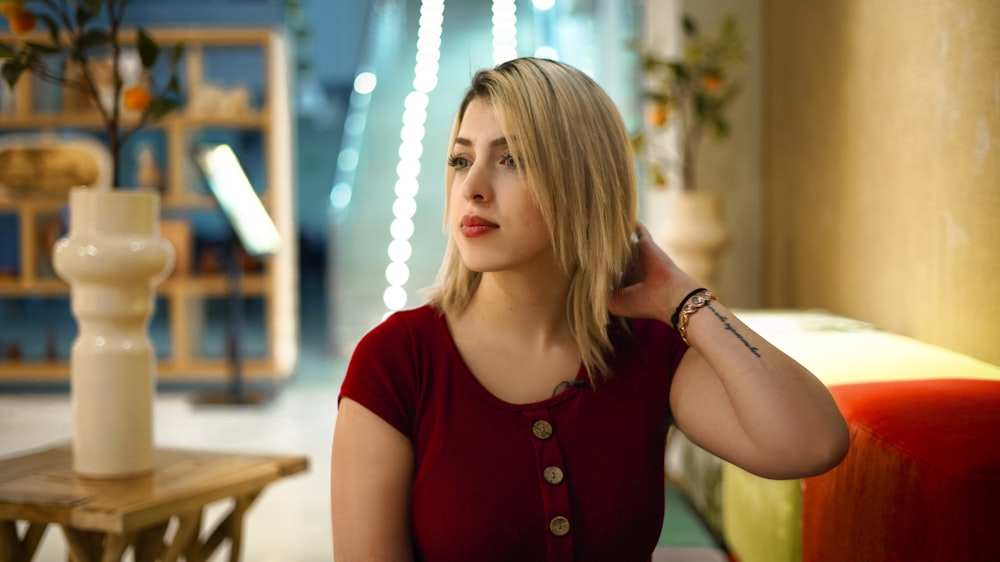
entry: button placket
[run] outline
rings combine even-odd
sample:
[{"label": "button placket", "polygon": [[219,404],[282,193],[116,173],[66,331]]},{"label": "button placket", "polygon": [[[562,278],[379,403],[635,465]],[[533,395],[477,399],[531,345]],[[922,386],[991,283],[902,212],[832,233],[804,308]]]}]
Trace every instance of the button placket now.
[{"label": "button placket", "polygon": [[524,412],[531,434],[531,440],[536,453],[536,463],[544,508],[547,542],[548,560],[572,560],[573,551],[572,540],[572,526],[568,487],[565,470],[565,464],[559,441],[559,428],[547,409]]}]

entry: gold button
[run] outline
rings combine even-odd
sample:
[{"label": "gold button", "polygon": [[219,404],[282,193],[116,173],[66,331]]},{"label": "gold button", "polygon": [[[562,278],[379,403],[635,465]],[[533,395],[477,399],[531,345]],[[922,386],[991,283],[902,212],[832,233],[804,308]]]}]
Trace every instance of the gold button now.
[{"label": "gold button", "polygon": [[548,466],[543,472],[543,476],[546,482],[550,484],[555,485],[559,484],[563,481],[564,475],[563,470],[556,466]]},{"label": "gold button", "polygon": [[539,420],[533,423],[532,430],[533,434],[538,438],[544,440],[550,438],[553,432],[553,428],[549,422],[544,420]]},{"label": "gold button", "polygon": [[570,529],[570,522],[565,516],[557,516],[550,520],[550,531],[553,535],[561,537],[569,533]]}]

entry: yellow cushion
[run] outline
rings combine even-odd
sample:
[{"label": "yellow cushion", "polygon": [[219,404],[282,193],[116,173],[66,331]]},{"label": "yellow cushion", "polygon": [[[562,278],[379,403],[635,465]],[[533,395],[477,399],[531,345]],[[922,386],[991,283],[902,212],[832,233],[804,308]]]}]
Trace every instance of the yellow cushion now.
[{"label": "yellow cushion", "polygon": [[801,558],[801,539],[799,523],[801,519],[801,480],[769,480],[758,477],[727,462],[722,462],[722,517],[725,542],[738,557],[741,562],[798,562]]},{"label": "yellow cushion", "polygon": [[[865,382],[953,378],[1000,380],[1000,367],[957,353],[905,337],[876,330],[864,323],[821,312],[763,311],[741,311],[736,314],[759,334],[810,370],[827,386]],[[798,562],[801,558],[801,480],[773,481],[755,476],[723,461],[721,503],[723,533],[728,546],[741,562]]]}]

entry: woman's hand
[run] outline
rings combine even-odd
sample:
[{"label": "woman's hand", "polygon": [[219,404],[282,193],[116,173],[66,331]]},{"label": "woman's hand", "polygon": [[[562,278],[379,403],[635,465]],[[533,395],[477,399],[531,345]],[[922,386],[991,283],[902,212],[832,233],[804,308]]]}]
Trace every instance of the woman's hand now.
[{"label": "woman's hand", "polygon": [[635,254],[632,269],[626,277],[623,287],[610,296],[608,304],[611,313],[623,317],[632,317],[655,318],[669,324],[671,316],[680,299],[698,286],[696,281],[680,269],[668,255],[654,242],[645,226],[639,223],[636,231],[638,239],[635,243]]}]

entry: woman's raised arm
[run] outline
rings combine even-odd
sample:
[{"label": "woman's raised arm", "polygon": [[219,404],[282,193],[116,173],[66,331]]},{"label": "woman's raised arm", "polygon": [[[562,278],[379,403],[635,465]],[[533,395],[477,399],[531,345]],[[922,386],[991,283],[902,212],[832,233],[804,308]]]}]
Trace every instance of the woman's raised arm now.
[{"label": "woman's raised arm", "polygon": [[[829,391],[814,375],[753,331],[717,300],[705,301],[703,292],[695,311],[678,323],[686,329],[686,337],[691,346],[679,363],[670,391],[671,408],[678,426],[691,440],[713,453],[747,470],[768,478],[799,478],[824,472],[839,463],[846,454],[849,442],[847,427]],[[628,285],[610,297],[609,309],[621,316],[656,318],[670,325],[676,306],[698,286],[651,239],[647,230],[640,225],[638,229],[637,262]]]}]

